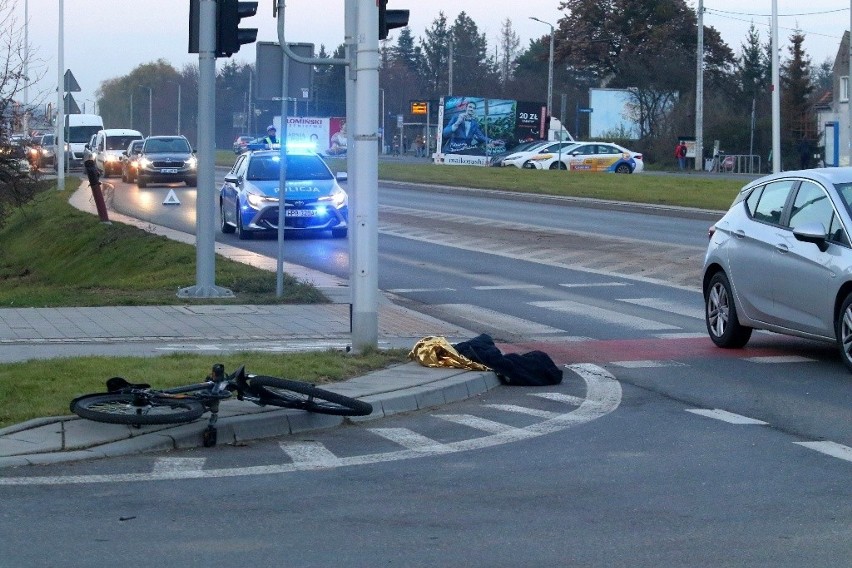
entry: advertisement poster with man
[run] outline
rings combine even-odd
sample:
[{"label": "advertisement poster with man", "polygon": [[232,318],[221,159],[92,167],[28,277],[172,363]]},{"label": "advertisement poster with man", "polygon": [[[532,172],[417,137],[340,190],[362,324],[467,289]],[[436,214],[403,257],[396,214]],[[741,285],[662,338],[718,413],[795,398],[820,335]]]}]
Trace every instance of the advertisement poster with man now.
[{"label": "advertisement poster with man", "polygon": [[445,97],[439,110],[439,117],[441,126],[439,143],[443,162],[449,164],[487,165],[489,156],[504,151],[507,141],[512,141],[515,136],[515,100],[487,99],[479,97]]},{"label": "advertisement poster with man", "polygon": [[[302,148],[311,148],[320,154],[337,157],[346,156],[347,149],[346,120],[342,117],[305,117],[287,116],[287,139],[289,145],[296,145]],[[280,116],[276,116],[272,122],[280,133]]]}]

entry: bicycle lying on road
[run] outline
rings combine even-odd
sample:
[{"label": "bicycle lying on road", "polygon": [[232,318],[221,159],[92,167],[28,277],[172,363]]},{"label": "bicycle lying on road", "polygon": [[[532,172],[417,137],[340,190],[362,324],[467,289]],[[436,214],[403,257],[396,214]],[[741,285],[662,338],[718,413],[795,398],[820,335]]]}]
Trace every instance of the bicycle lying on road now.
[{"label": "bicycle lying on road", "polygon": [[197,419],[209,411],[211,415],[202,439],[205,447],[215,446],[217,437],[216,426],[220,402],[229,398],[235,393],[238,400],[248,401],[260,406],[273,406],[341,416],[363,416],[372,413],[372,404],[318,388],[309,383],[260,375],[248,375],[242,365],[233,374],[226,374],[222,364],[215,364],[205,382],[165,389],[153,389],[147,384],[133,384],[120,377],[113,377],[106,381],[108,392],[84,395],[71,400],[70,411],[83,418],[99,422],[137,426],[187,423]]}]

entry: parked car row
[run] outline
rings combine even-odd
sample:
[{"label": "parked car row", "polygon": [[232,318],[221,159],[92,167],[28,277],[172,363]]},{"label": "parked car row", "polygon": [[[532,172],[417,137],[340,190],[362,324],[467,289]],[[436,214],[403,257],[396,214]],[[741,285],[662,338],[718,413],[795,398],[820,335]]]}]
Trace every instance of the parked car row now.
[{"label": "parked car row", "polygon": [[494,161],[492,165],[513,166],[523,169],[581,171],[595,172],[638,173],[644,170],[643,155],[611,142],[539,141],[524,144],[515,148],[506,155]]},{"label": "parked car row", "polygon": [[145,139],[139,131],[125,129],[106,129],[98,132],[90,141],[87,146],[94,156],[95,163],[102,176],[121,175],[123,182],[135,182],[141,189],[150,183],[162,183],[181,182],[194,187],[197,183],[197,158],[189,142],[184,136],[178,135],[150,136]]}]

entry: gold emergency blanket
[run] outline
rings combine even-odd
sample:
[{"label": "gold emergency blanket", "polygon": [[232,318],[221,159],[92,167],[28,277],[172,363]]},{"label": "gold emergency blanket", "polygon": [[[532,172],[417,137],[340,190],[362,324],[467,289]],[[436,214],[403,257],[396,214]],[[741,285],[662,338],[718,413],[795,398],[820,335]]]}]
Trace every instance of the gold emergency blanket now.
[{"label": "gold emergency blanket", "polygon": [[429,336],[418,341],[408,355],[409,359],[415,360],[425,367],[444,367],[466,369],[466,370],[489,371],[488,367],[473,361],[462,355],[443,337]]}]

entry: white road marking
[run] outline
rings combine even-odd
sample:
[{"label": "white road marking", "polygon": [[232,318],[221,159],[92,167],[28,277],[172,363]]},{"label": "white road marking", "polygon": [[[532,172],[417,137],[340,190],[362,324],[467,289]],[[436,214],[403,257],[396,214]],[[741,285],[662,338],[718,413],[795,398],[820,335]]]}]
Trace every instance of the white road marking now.
[{"label": "white road marking", "polygon": [[421,452],[434,454],[441,453],[448,453],[452,451],[444,445],[436,441],[405,428],[370,428],[369,431],[394,442],[410,450]]},{"label": "white road marking", "polygon": [[558,402],[560,402],[575,406],[579,406],[583,401],[584,399],[577,397],[560,393],[535,393],[531,396],[535,396]]},{"label": "white road marking", "polygon": [[683,333],[666,333],[654,334],[654,337],[661,339],[683,339],[704,338],[708,337],[706,332],[685,332]]},{"label": "white road marking", "polygon": [[[271,475],[315,469],[314,463],[287,463],[181,472],[145,473],[0,478],[0,486],[51,485],[101,483],[125,483],[129,482],[186,479],[206,479],[261,475]],[[600,418],[616,410],[620,404],[622,393],[621,385],[610,373],[601,367],[591,364],[566,365],[586,382],[586,398],[581,400],[579,407],[521,429],[529,433],[529,437],[550,434]],[[466,451],[491,447],[515,441],[512,435],[515,431],[494,434],[443,444],[418,435],[403,437],[417,448],[339,458],[339,466],[355,466],[418,458],[433,454]],[[398,438],[405,433],[405,429],[377,429],[385,434]]]},{"label": "white road marking", "polygon": [[638,360],[634,361],[615,361],[610,364],[624,368],[656,368],[675,367],[686,366],[686,364],[678,361],[668,360]]},{"label": "white road marking", "polygon": [[283,452],[287,454],[293,462],[307,467],[326,468],[336,467],[340,465],[340,460],[321,443],[317,442],[303,441],[305,442],[283,442],[279,445]]},{"label": "white road marking", "polygon": [[508,284],[506,285],[492,285],[474,286],[473,289],[478,290],[511,290],[534,289],[539,289],[544,288],[544,286],[531,284]]},{"label": "white road marking", "polygon": [[783,355],[779,356],[760,356],[743,358],[743,360],[755,363],[764,364],[787,363],[814,362],[816,359],[793,355]]},{"label": "white road marking", "polygon": [[766,425],[767,423],[759,420],[732,413],[719,409],[686,409],[687,412],[723,421],[728,423],[742,425]]},{"label": "white road marking", "polygon": [[521,429],[510,426],[506,424],[478,417],[471,415],[463,414],[461,415],[436,415],[436,417],[452,422],[486,432],[493,434],[509,433],[514,431],[516,434],[523,431]]},{"label": "white road marking", "polygon": [[560,312],[568,313],[573,315],[595,319],[611,325],[617,325],[635,329],[648,331],[670,329],[679,329],[676,326],[625,314],[614,310],[610,310],[569,300],[557,300],[555,301],[545,301],[529,302],[530,305]]},{"label": "white road marking", "polygon": [[793,442],[796,444],[819,452],[829,456],[852,462],[852,448],[847,446],[828,441],[821,441],[819,442]]},{"label": "white road marking", "polygon": [[492,408],[506,412],[529,415],[541,418],[552,418],[560,414],[555,412],[537,409],[517,405],[505,404],[486,404],[485,407]]},{"label": "white road marking", "polygon": [[555,328],[542,324],[504,314],[485,308],[468,304],[441,304],[434,307],[466,319],[486,326],[509,331],[524,336],[530,336],[540,334],[547,334],[564,333],[565,330]]},{"label": "white road marking", "polygon": [[401,288],[391,289],[387,291],[398,294],[413,293],[420,293],[443,292],[452,292],[457,290],[453,288],[446,287],[444,288]]},{"label": "white road marking", "polygon": [[153,468],[153,473],[156,474],[186,472],[194,472],[201,471],[206,461],[206,458],[158,458],[155,462]]},{"label": "white road marking", "polygon": [[699,306],[687,305],[669,300],[660,298],[626,298],[622,299],[618,299],[618,301],[655,309],[700,320],[704,320],[704,310],[703,306]]},{"label": "white road marking", "polygon": [[558,285],[560,286],[570,288],[595,287],[606,287],[627,286],[632,285],[632,283],[616,282],[602,282],[600,283],[563,283]]}]

